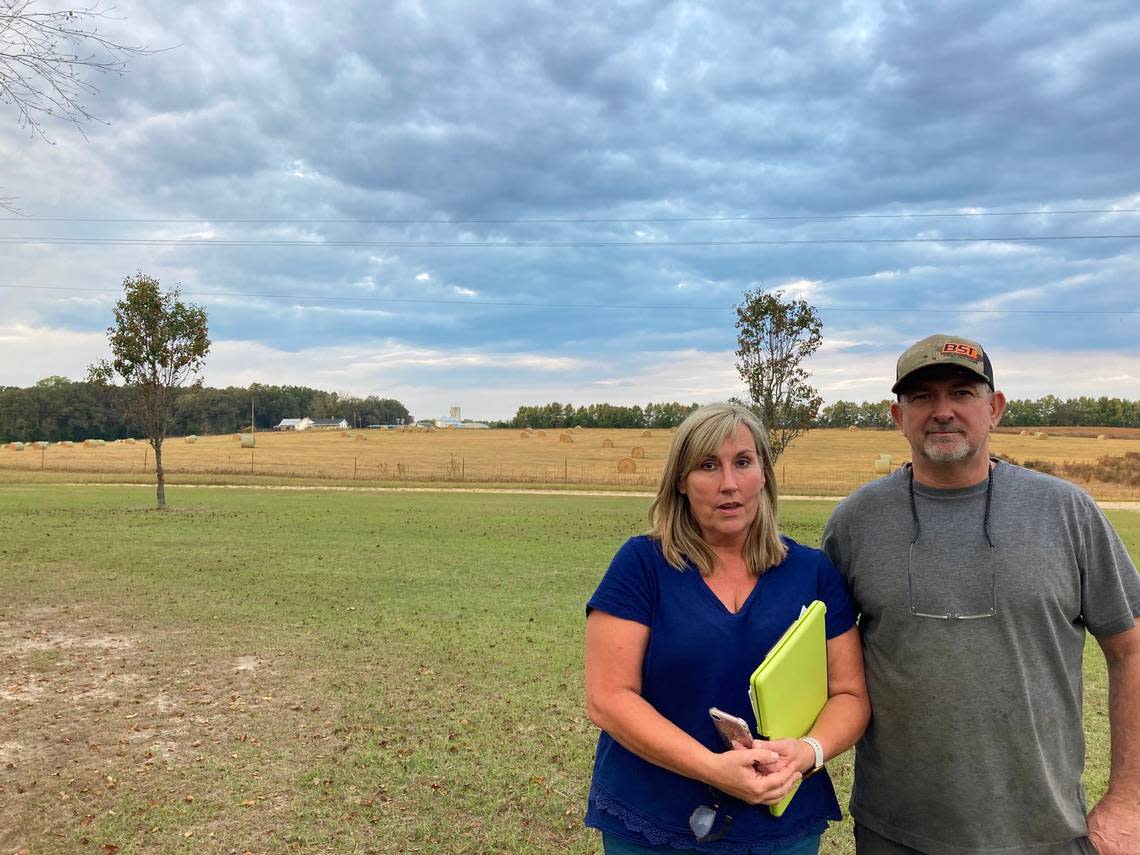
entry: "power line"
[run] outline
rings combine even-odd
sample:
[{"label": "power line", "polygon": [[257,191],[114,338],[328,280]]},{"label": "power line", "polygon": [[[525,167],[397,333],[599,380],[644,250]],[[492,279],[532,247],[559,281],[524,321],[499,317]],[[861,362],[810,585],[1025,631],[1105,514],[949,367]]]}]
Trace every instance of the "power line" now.
[{"label": "power line", "polygon": [[1027,236],[1023,235],[985,237],[863,238],[775,239],[656,241],[358,241],[296,240],[242,240],[179,238],[144,239],[140,238],[80,238],[54,237],[21,238],[0,235],[0,244],[11,245],[180,246],[359,248],[459,248],[482,249],[587,248],[732,247],[823,245],[876,245],[962,243],[1035,243],[1088,240],[1134,240],[1140,238],[1140,234],[1083,234],[1076,235]]},{"label": "power line", "polygon": [[213,223],[236,224],[337,224],[420,225],[484,224],[491,225],[532,224],[593,224],[766,222],[789,221],[822,221],[878,219],[948,218],[1076,215],[1140,213],[1140,209],[1121,208],[1117,209],[1079,209],[1011,211],[872,213],[801,215],[607,218],[526,218],[506,219],[484,218],[425,219],[375,218],[286,218],[272,219],[250,218],[127,218],[3,216],[0,221],[32,222],[191,224]]},{"label": "power line", "polygon": [[[182,291],[183,296],[202,297],[233,297],[311,302],[320,305],[324,303],[362,303],[452,305],[473,308],[500,308],[602,310],[714,311],[729,312],[734,309],[732,305],[675,304],[671,305],[572,303],[545,303],[499,300],[460,300],[436,298],[410,298],[319,296],[258,292],[216,291]],[[890,307],[874,306],[832,305],[821,304],[814,307],[820,311],[855,312],[907,312],[951,314],[1088,315],[1140,315],[1140,309],[1024,309],[946,308],[942,307],[898,306]],[[76,287],[68,286],[28,284],[0,284],[0,288],[109,294],[117,294],[121,289]]]}]

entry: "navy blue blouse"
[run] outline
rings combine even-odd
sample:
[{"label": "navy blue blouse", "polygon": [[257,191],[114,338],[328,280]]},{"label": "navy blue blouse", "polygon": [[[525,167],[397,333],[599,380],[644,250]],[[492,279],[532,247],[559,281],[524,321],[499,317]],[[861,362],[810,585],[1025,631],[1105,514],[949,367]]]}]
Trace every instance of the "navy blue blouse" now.
[{"label": "navy blue blouse", "polygon": [[[837,570],[824,553],[784,538],[789,553],[782,563],[764,572],[738,613],[729,612],[694,566],[678,572],[665,561],[658,542],[646,536],[633,537],[620,548],[586,607],[649,626],[651,630],[642,668],[642,695],[658,712],[713,751],[724,748],[707,712],[714,706],[745,719],[756,733],[755,720],[747,694],[748,678],[770,648],[798,616],[802,607],[819,598],[826,604],[826,633],[829,639],[848,631],[855,623],[855,607]],[[842,818],[832,784],[825,771],[805,779],[781,818],[772,817],[766,806],[755,806],[721,795],[721,810],[734,818],[727,834],[719,840],[698,845],[687,823],[695,807],[710,803],[710,787],[642,760],[603,732],[599,737],[585,825],[641,844],[735,855],[768,852],[825,829],[828,821]]]}]

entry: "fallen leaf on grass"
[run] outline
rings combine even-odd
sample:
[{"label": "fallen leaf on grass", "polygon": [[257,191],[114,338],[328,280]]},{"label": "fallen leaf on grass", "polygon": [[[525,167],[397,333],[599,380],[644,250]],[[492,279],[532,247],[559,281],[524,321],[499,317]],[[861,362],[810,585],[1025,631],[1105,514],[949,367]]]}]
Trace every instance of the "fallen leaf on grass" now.
[{"label": "fallen leaf on grass", "polygon": [[120,848],[118,845],[109,843],[101,845],[100,849],[101,852],[105,853],[105,855],[111,855],[118,852]]},{"label": "fallen leaf on grass", "polygon": [[245,807],[254,806],[256,803],[256,801],[252,799],[248,799],[241,802],[241,806]]}]

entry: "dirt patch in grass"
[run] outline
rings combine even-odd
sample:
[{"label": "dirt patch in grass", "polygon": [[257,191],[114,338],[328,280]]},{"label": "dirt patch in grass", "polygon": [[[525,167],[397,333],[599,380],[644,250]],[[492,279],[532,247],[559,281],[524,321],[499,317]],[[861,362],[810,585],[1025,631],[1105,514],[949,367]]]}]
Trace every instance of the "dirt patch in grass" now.
[{"label": "dirt patch in grass", "polygon": [[305,766],[337,740],[331,725],[336,712],[307,699],[279,652],[205,649],[199,641],[148,625],[133,625],[118,617],[95,617],[80,606],[0,611],[0,852],[162,851],[268,851],[281,816],[290,809],[295,780]]}]

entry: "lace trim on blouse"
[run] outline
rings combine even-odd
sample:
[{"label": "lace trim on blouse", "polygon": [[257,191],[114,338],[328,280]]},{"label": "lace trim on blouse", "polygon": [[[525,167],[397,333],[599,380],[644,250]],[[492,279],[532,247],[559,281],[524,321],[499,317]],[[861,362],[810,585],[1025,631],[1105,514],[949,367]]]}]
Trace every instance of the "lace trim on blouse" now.
[{"label": "lace trim on blouse", "polygon": [[742,842],[727,840],[698,843],[690,833],[677,833],[661,829],[650,819],[623,805],[621,801],[602,792],[596,786],[591,788],[589,800],[599,809],[621,821],[628,830],[642,836],[646,842],[653,846],[667,845],[673,849],[705,852],[714,855],[766,855],[792,845],[811,834],[822,834],[826,829],[828,821],[821,819],[807,822],[794,829],[789,828],[789,835],[752,842]]}]

